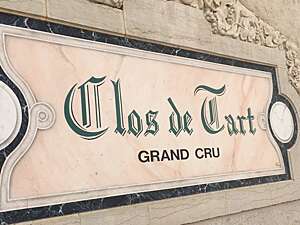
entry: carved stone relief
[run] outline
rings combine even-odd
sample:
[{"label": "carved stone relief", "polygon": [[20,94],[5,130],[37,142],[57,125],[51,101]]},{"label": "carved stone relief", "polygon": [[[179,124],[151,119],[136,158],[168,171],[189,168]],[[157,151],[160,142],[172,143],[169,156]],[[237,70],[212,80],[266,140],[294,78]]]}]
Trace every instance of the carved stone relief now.
[{"label": "carved stone relief", "polygon": [[88,1],[99,4],[102,4],[118,8],[122,8],[123,4],[123,0],[88,0]]},{"label": "carved stone relief", "polygon": [[[286,52],[288,75],[289,81],[300,95],[300,61],[297,54],[297,48],[296,44],[289,41],[287,37],[277,30],[257,17],[256,15],[245,7],[237,0],[165,0],[168,1],[173,1],[203,10],[204,15],[206,20],[211,24],[212,33],[227,36],[244,41],[272,48],[277,48]],[[122,8],[123,6],[124,0],[87,0],[94,3],[107,5],[118,8]]]},{"label": "carved stone relief", "polygon": [[300,61],[298,57],[296,44],[289,41],[287,37],[259,18],[245,7],[237,0],[166,0],[169,1],[174,1],[197,8],[202,9],[206,20],[211,24],[212,32],[223,36],[227,36],[244,41],[272,48],[277,48],[286,52],[286,63],[288,70],[288,75],[289,81],[300,95]]},{"label": "carved stone relief", "polygon": [[[227,36],[244,41],[272,48],[277,48],[286,52],[288,75],[289,81],[300,95],[300,61],[298,57],[296,44],[288,40],[288,38],[279,31],[263,21],[252,12],[245,7],[237,0],[165,0],[168,1],[172,1],[203,10],[204,15],[206,20],[211,24],[212,33]],[[124,0],[87,0],[95,3],[107,5],[118,8],[122,8],[123,6]]]},{"label": "carved stone relief", "polygon": [[186,5],[191,6],[195,8],[203,9],[203,3],[205,3],[201,0],[166,0],[169,1],[173,1],[185,4]]}]

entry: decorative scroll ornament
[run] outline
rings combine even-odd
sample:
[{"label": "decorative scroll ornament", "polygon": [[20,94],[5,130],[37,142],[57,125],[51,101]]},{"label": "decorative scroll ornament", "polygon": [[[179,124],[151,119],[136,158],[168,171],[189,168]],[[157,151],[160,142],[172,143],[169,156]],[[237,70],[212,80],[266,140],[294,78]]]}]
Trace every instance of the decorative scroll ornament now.
[{"label": "decorative scroll ornament", "polygon": [[287,37],[259,18],[252,12],[245,7],[237,0],[166,0],[169,1],[174,1],[197,8],[202,9],[206,20],[211,24],[212,32],[223,36],[227,36],[244,41],[272,48],[277,48],[286,52],[286,56],[289,81],[300,95],[300,60],[298,57],[296,44],[291,42]]},{"label": "decorative scroll ornament", "polygon": [[122,8],[123,4],[123,1],[125,0],[87,0],[94,3],[107,5],[110,6],[117,8]]}]

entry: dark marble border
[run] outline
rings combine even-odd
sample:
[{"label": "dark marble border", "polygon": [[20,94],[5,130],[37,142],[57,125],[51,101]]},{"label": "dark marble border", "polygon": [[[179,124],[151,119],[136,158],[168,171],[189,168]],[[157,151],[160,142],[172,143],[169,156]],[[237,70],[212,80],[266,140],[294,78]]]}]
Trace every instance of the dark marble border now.
[{"label": "dark marble border", "polygon": [[[217,63],[268,72],[272,74],[274,88],[272,104],[278,100],[284,101],[288,106],[292,112],[295,123],[295,134],[292,140],[289,144],[283,144],[275,139],[280,147],[283,156],[286,172],[286,174],[273,176],[269,176],[207,184],[197,185],[186,187],[132,194],[113,197],[103,198],[48,206],[0,213],[0,224],[7,224],[71,214],[109,208],[171,198],[201,193],[217,191],[266,183],[277,182],[291,179],[287,149],[295,142],[298,132],[296,115],[290,102],[284,97],[279,94],[277,83],[276,71],[274,67],[247,62],[209,54],[181,49],[148,42],[142,41],[90,31],[35,19],[3,13],[0,12],[0,24],[4,24],[19,27],[52,33],[116,45],[176,56]],[[6,148],[0,151],[0,165],[2,165],[5,159],[21,141],[27,129],[28,123],[28,115],[27,104],[19,89],[9,80],[2,70],[0,70],[0,80],[8,85],[15,93],[19,100],[23,110],[22,119],[22,125],[19,134],[11,144]]]}]

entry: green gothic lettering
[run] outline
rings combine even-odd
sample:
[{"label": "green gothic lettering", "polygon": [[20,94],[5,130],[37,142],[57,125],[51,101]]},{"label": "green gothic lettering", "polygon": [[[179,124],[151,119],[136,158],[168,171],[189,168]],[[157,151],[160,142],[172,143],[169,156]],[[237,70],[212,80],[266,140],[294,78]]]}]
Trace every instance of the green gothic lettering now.
[{"label": "green gothic lettering", "polygon": [[[115,103],[116,123],[116,127],[115,132],[122,135],[122,136],[126,134],[126,130],[124,122],[124,114],[122,105],[123,103],[121,91],[121,85],[120,80],[115,81],[117,82],[113,81],[112,82],[114,89]],[[141,117],[136,110],[132,110],[132,111],[128,116],[128,133],[133,135],[137,137],[143,132],[143,121]],[[144,134],[146,137],[149,133],[155,136],[159,130],[159,125],[156,119],[158,114],[158,111],[152,111],[150,110],[146,115],[146,123],[147,127],[145,132]]]},{"label": "green gothic lettering", "polygon": [[[224,125],[220,125],[218,108],[217,101],[217,96],[221,96],[225,94],[226,87],[225,85],[218,89],[203,85],[199,85],[194,92],[195,96],[199,91],[205,91],[209,93],[214,95],[208,102],[208,97],[205,98],[202,104],[201,109],[200,115],[203,127],[208,133],[212,134],[216,134],[220,132],[224,129]],[[227,131],[230,136],[239,134],[244,135],[246,134],[246,122],[248,119],[249,128],[249,132],[254,135],[256,131],[256,129],[253,124],[254,118],[251,111],[251,108],[247,108],[247,116],[237,115],[235,119],[231,114],[224,116],[225,120],[227,123]]]},{"label": "green gothic lettering", "polygon": [[157,114],[158,116],[158,111],[155,112],[150,110],[146,115],[146,123],[148,127],[147,128],[144,135],[147,136],[149,134],[151,134],[155,136],[159,130],[159,125],[157,121],[156,120]]},{"label": "green gothic lettering", "polygon": [[183,117],[183,122],[184,132],[187,132],[190,136],[193,132],[193,129],[189,127],[192,121],[192,117],[189,112],[186,112]]},{"label": "green gothic lettering", "polygon": [[170,127],[169,132],[175,134],[173,135],[178,136],[182,130],[183,129],[182,120],[181,116],[172,99],[170,98],[168,98],[168,101],[171,106],[173,110],[173,111],[169,117],[169,121]]},{"label": "green gothic lettering", "polygon": [[184,115],[183,117],[182,117],[174,103],[171,97],[169,97],[168,100],[169,104],[170,104],[173,111],[169,117],[169,121],[170,127],[169,132],[175,134],[173,135],[178,136],[181,132],[182,131],[186,132],[190,135],[192,134],[193,130],[193,129],[189,127],[191,123],[192,119],[192,118],[189,112],[187,111]]},{"label": "green gothic lettering", "polygon": [[141,133],[143,130],[142,120],[139,115],[134,109],[128,116],[128,133],[132,133],[134,136],[138,137]]},{"label": "green gothic lettering", "polygon": [[[102,129],[100,86],[104,84],[105,77],[98,78],[92,77],[80,85],[75,84],[69,91],[66,97],[64,107],[64,112],[66,121],[70,128],[84,139],[91,140],[100,137],[106,133],[109,127]],[[200,106],[200,119],[203,129],[210,134],[217,134],[223,131],[226,125],[229,136],[238,135],[246,135],[248,132],[255,136],[256,130],[254,123],[255,118],[250,107],[247,108],[246,115],[239,115],[233,116],[230,114],[224,115],[224,112],[218,110],[218,104],[219,98],[225,94],[226,88],[225,84],[219,88],[215,88],[204,85],[200,85],[194,89],[194,95],[197,95],[200,91],[205,92],[207,96],[203,100]],[[121,87],[121,83],[119,79],[116,81],[112,81],[114,96],[114,102],[111,104],[115,111],[115,133],[123,136],[127,133],[132,135],[138,138],[142,133],[146,136],[151,135],[156,136],[160,129],[160,126],[157,119],[159,111],[150,110],[146,113],[142,114],[133,108],[130,113],[125,115],[123,111],[123,103]],[[177,137],[183,132],[188,135],[192,135],[194,131],[192,127],[192,123],[193,119],[191,114],[187,110],[183,115],[170,96],[167,100],[171,109],[171,113],[168,118],[169,126],[169,132]],[[80,101],[79,113],[73,113],[73,103],[74,99]],[[74,98],[78,91],[79,98]],[[75,118],[76,116],[81,118]]]},{"label": "green gothic lettering", "polygon": [[[78,88],[80,92],[81,107],[82,117],[82,123],[80,123],[78,119],[75,118],[73,110],[73,102],[77,84],[74,85],[68,93],[65,100],[64,107],[64,113],[66,121],[70,128],[77,134],[83,138],[88,140],[92,140],[100,137],[107,132],[108,128],[102,129],[101,128],[100,100],[99,87],[104,83],[105,77],[98,78],[92,77],[80,86]],[[89,86],[94,87],[94,98],[95,108],[96,126],[97,130],[89,130],[92,124],[91,125],[90,97],[89,90]]]},{"label": "green gothic lettering", "polygon": [[[223,130],[224,129],[224,125],[220,126],[219,122],[218,113],[217,102],[216,97],[213,97],[210,101],[209,99],[208,109],[207,106],[207,101],[208,97],[206,97],[202,105],[200,115],[202,123],[203,126],[206,131],[211,134],[216,134]],[[195,90],[194,92],[195,96],[199,91],[206,91],[212,94],[219,96],[223,95],[225,92],[225,85],[219,89],[215,89],[208,86],[203,85],[199,85]]]},{"label": "green gothic lettering", "polygon": [[236,127],[235,121],[233,117],[231,117],[233,116],[229,114],[228,116],[225,116],[225,118],[227,122],[227,129],[230,136],[232,136],[234,134],[238,134],[239,132],[237,128]]},{"label": "green gothic lettering", "polygon": [[113,81],[112,82],[114,87],[115,99],[115,106],[116,118],[117,126],[115,130],[115,132],[121,134],[122,136],[126,133],[126,129],[124,127],[123,113],[122,104],[122,98],[121,93],[120,80],[115,81],[117,82]]},{"label": "green gothic lettering", "polygon": [[247,112],[248,112],[247,118],[249,122],[249,132],[254,135],[256,132],[256,128],[254,128],[253,122],[254,118],[253,114],[252,116],[251,108],[248,108]]}]

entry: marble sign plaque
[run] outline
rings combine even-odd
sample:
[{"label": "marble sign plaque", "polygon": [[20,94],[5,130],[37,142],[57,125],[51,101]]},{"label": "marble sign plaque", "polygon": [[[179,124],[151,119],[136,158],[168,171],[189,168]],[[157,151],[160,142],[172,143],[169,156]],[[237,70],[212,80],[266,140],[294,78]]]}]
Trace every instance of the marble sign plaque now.
[{"label": "marble sign plaque", "polygon": [[295,114],[289,101],[279,94],[276,81],[276,75],[270,71],[242,66],[231,66],[224,63],[219,63],[117,45],[91,41],[60,35],[0,25],[0,58],[2,71],[16,86],[26,101],[26,107],[19,104],[13,91],[4,84],[0,84],[1,123],[0,145],[7,146],[16,137],[22,123],[22,110],[28,109],[28,125],[21,141],[6,159],[1,172],[1,195],[0,210],[4,211],[29,208],[130,194],[186,187],[197,185],[288,174],[288,167],[283,154],[294,141],[296,130]]}]

